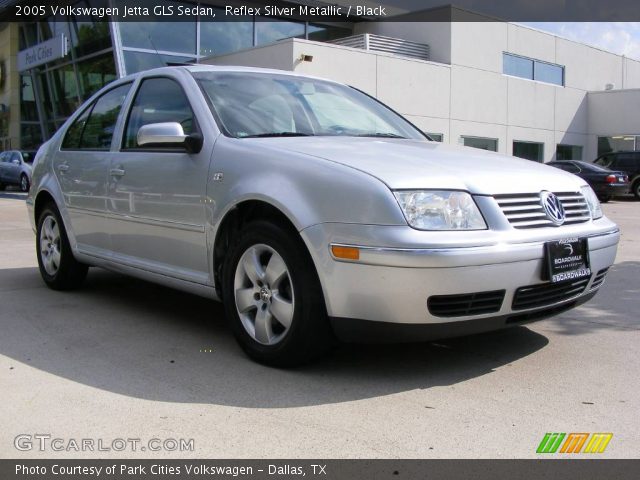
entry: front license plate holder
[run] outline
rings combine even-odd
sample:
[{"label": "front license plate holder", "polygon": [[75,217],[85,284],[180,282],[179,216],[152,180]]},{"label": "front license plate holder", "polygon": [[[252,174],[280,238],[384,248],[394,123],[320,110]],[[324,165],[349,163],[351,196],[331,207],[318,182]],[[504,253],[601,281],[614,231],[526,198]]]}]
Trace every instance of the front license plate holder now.
[{"label": "front license plate holder", "polygon": [[544,280],[548,280],[554,283],[579,279],[591,276],[588,247],[588,243],[586,238],[569,238],[545,243],[546,277]]}]

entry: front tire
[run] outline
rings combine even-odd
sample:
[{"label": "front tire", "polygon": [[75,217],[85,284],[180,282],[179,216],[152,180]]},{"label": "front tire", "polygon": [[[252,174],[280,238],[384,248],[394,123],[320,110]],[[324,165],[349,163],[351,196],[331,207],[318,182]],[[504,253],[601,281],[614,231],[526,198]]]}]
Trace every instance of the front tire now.
[{"label": "front tire", "polygon": [[636,199],[640,200],[640,180],[638,180],[633,184],[632,191],[634,195],[635,195]]},{"label": "front tire", "polygon": [[27,175],[23,174],[20,177],[20,190],[23,192],[28,192],[30,187],[30,183],[28,178]]},{"label": "front tire", "polygon": [[290,231],[274,223],[263,221],[256,221],[247,225],[234,240],[223,265],[223,298],[226,315],[237,340],[245,352],[253,359],[264,364],[282,367],[295,366],[309,361],[325,353],[331,345],[332,334],[327,317],[321,286],[312,261],[304,244],[295,231]]},{"label": "front tire", "polygon": [[74,258],[64,226],[59,213],[55,206],[49,204],[43,210],[38,220],[36,239],[36,250],[39,268],[42,278],[49,288],[56,290],[69,290],[77,288],[82,284],[87,274],[88,267]]}]

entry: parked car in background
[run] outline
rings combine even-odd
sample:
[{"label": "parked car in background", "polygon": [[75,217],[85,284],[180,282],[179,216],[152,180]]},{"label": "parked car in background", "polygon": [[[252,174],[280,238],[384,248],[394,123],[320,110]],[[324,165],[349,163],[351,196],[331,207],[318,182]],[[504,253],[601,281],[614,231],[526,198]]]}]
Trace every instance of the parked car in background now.
[{"label": "parked car in background", "polygon": [[609,168],[613,170],[624,172],[628,176],[631,187],[630,191],[634,194],[637,199],[640,199],[640,151],[618,151],[604,154],[597,158],[594,163],[603,167]]},{"label": "parked car in background", "polygon": [[476,333],[536,321],[582,304],[596,294],[615,258],[620,234],[616,225],[604,216],[594,191],[581,178],[545,165],[475,149],[432,142],[412,124],[375,99],[347,85],[288,72],[237,67],[185,66],[150,70],[116,80],[94,95],[42,146],[34,166],[34,183],[26,202],[34,231],[39,269],[44,282],[52,289],[71,289],[83,283],[89,265],[103,267],[223,301],[227,318],[240,345],[252,358],[271,365],[294,365],[325,353],[336,337],[352,341],[413,341]]},{"label": "parked car in background", "polygon": [[35,156],[35,152],[12,150],[0,153],[0,191],[9,185],[14,185],[19,187],[21,191],[26,192],[29,190],[31,184],[32,172],[31,164]]},{"label": "parked car in background", "polygon": [[613,196],[628,193],[630,184],[628,177],[624,172],[612,170],[589,162],[573,160],[567,160],[563,161],[553,161],[548,164],[574,174],[587,181],[598,197],[601,202],[608,202]]}]

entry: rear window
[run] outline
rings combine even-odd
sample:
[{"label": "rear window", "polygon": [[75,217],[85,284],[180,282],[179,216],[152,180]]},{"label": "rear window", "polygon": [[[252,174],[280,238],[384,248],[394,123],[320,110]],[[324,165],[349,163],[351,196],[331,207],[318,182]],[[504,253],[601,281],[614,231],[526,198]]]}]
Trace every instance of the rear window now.
[{"label": "rear window", "polygon": [[75,120],[68,130],[62,144],[62,149],[95,150],[109,150],[118,116],[127,94],[131,86],[130,82],[110,90],[97,99],[82,115]]}]

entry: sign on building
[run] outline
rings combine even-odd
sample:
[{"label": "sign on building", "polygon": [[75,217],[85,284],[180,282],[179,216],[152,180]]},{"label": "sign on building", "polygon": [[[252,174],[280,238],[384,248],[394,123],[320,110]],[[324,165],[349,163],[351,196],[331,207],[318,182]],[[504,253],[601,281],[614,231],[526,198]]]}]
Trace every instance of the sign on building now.
[{"label": "sign on building", "polygon": [[21,51],[17,55],[17,65],[20,72],[31,69],[43,64],[66,56],[68,52],[68,44],[66,36],[62,34],[61,35]]}]

